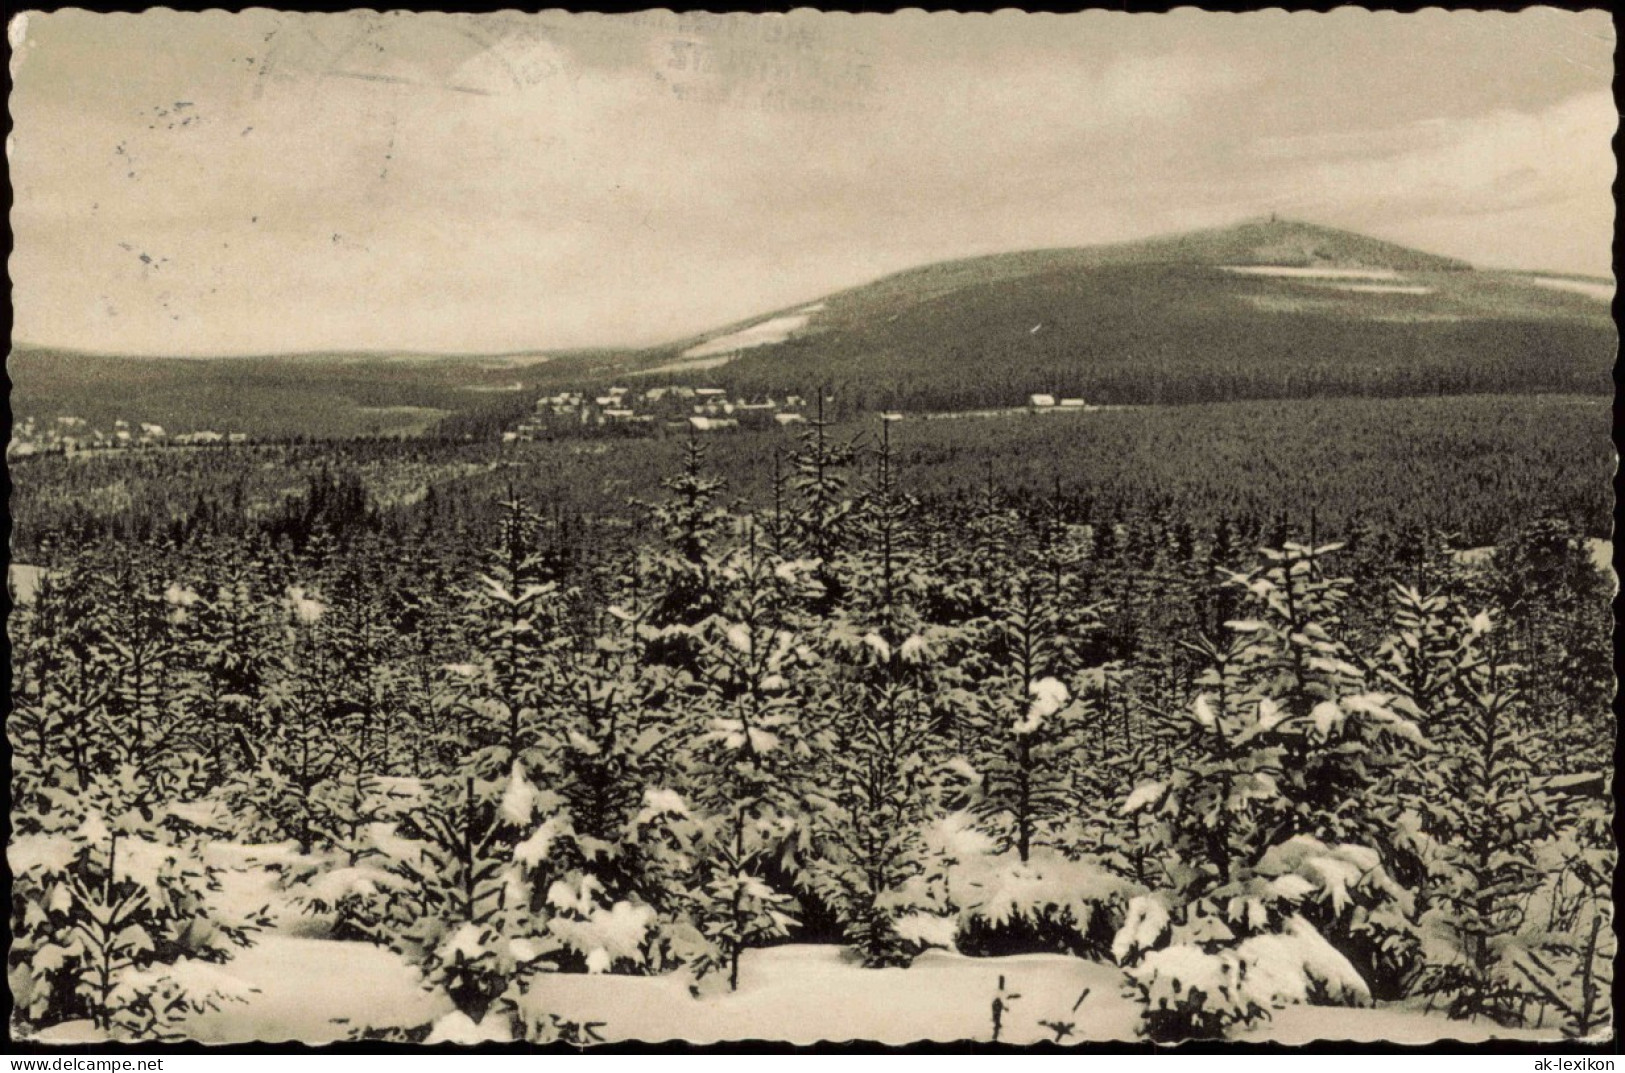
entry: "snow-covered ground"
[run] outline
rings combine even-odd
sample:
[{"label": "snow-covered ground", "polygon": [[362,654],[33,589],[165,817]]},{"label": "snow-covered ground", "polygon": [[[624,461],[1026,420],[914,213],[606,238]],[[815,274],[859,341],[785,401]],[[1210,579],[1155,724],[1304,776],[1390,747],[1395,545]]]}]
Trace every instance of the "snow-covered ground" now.
[{"label": "snow-covered ground", "polygon": [[[1003,1003],[1001,1041],[1023,1044],[1057,1040],[1068,1043],[1134,1040],[1140,1010],[1125,990],[1125,975],[1114,966],[1053,953],[982,959],[929,950],[906,969],[865,969],[843,948],[826,945],[789,945],[745,952],[737,993],[713,981],[697,996],[687,973],[648,977],[566,974],[535,976],[528,990],[530,1013],[595,1024],[605,1042],[684,1040],[699,1044],[762,1038],[801,1045],[856,1040],[893,1044],[993,1039],[993,1002]],[[225,965],[208,967],[250,990],[241,1001],[190,1018],[181,1029],[187,1037],[209,1044],[292,1041],[319,1044],[341,1040],[360,1028],[436,1026],[430,1039],[459,1042],[504,1038],[505,1029],[469,1023],[442,994],[423,989],[418,972],[396,953],[368,943],[296,936],[277,929]],[[1442,1039],[1478,1042],[1492,1038],[1557,1040],[1557,1033],[1508,1030],[1490,1024],[1458,1022],[1417,1010],[1297,1006],[1275,1011],[1271,1019],[1238,1034],[1239,1039],[1297,1044],[1321,1038],[1419,1043]],[[93,1042],[99,1038],[88,1022],[70,1022],[44,1031],[38,1042]],[[228,898],[256,897],[268,890],[268,881],[244,872],[228,885]]]},{"label": "snow-covered ground", "polygon": [[1323,285],[1321,289],[1374,294],[1395,294],[1424,295],[1434,293],[1434,288],[1420,285],[1402,284],[1329,283]]},{"label": "snow-covered ground", "polygon": [[[1114,967],[1062,955],[1039,954],[1000,958],[972,958],[940,951],[925,952],[908,969],[865,969],[837,946],[791,945],[747,952],[742,960],[739,992],[690,996],[687,977],[546,976],[531,985],[536,1008],[578,1021],[598,1020],[605,1040],[687,1040],[698,1043],[762,1038],[809,1044],[821,1041],[865,1040],[893,1044],[922,1041],[991,1040],[991,1012],[1002,975],[1007,1005],[1001,1040],[1023,1044],[1056,1037],[1041,1021],[1074,1022],[1073,1040],[1131,1040],[1138,1007],[1122,994],[1123,974]],[[1075,1012],[1072,1008],[1087,989],[1089,993]]]},{"label": "snow-covered ground", "polygon": [[1570,291],[1605,302],[1612,302],[1616,287],[1612,283],[1596,282],[1555,277],[1529,276],[1527,281],[1543,287]]},{"label": "snow-covered ground", "polygon": [[1292,267],[1284,266],[1219,266],[1225,271],[1241,274],[1288,279],[1314,284],[1317,289],[1369,294],[1390,294],[1423,295],[1434,293],[1435,288],[1419,284],[1405,282],[1403,277],[1395,270],[1376,268]]},{"label": "snow-covered ground", "polygon": [[[1585,544],[1590,560],[1599,571],[1608,576],[1613,577],[1613,541],[1587,537]],[[1465,565],[1480,566],[1488,563],[1497,549],[1494,545],[1467,549],[1456,552],[1454,556],[1457,561]]]},{"label": "snow-covered ground", "polygon": [[742,351],[782,343],[806,326],[813,315],[825,308],[823,303],[815,303],[788,314],[770,319],[731,333],[709,339],[682,352],[677,359],[652,367],[635,371],[628,375],[637,376],[698,371],[715,368],[728,364]]},{"label": "snow-covered ground", "polygon": [[340,1040],[357,1027],[410,1027],[434,1021],[452,1009],[446,996],[422,989],[418,971],[389,950],[363,942],[345,942],[271,934],[237,955],[224,969],[259,990],[245,1001],[190,1020],[187,1034],[208,1043],[293,1040],[314,1043]]},{"label": "snow-covered ground", "polygon": [[683,352],[681,356],[686,359],[704,358],[783,342],[793,333],[805,327],[813,314],[822,308],[822,304],[807,307],[795,313],[773,318],[732,333],[711,339]]},{"label": "snow-covered ground", "polygon": [[1597,568],[1605,573],[1612,573],[1613,567],[1613,546],[1612,541],[1592,538],[1585,541],[1593,563]]},{"label": "snow-covered ground", "polygon": [[[207,967],[214,975],[227,977],[249,990],[240,1002],[223,1003],[219,1010],[191,1016],[180,1028],[185,1037],[209,1044],[293,1041],[320,1044],[343,1040],[354,1030],[365,1027],[412,1027],[434,1022],[452,1011],[449,998],[422,988],[418,972],[392,951],[366,943],[303,938],[274,933],[259,936],[257,942],[224,965]],[[92,1043],[103,1038],[86,1020],[54,1025],[35,1038],[42,1043]]]},{"label": "snow-covered ground", "polygon": [[[1062,955],[1040,954],[976,959],[939,951],[926,952],[907,969],[864,969],[838,946],[792,945],[745,952],[739,990],[692,995],[687,974],[649,977],[566,974],[537,976],[530,986],[530,1009],[579,1022],[596,1022],[605,1042],[683,1040],[699,1044],[763,1038],[800,1045],[855,1040],[892,1044],[991,1040],[994,999],[1004,1002],[1000,1040],[1017,1044],[1057,1040],[1068,1043],[1134,1040],[1139,1010],[1123,991],[1124,975],[1115,967]],[[185,1024],[185,1035],[209,1044],[295,1040],[315,1044],[342,1040],[356,1028],[437,1025],[438,1039],[469,1041],[490,1036],[490,1026],[468,1025],[443,996],[422,989],[416,971],[394,953],[373,945],[270,934],[222,968],[257,992],[216,1012],[198,1015]],[[1480,1042],[1494,1038],[1556,1041],[1558,1033],[1506,1029],[1484,1022],[1461,1022],[1416,1010],[1297,1006],[1275,1011],[1272,1018],[1238,1034],[1239,1040],[1299,1044],[1319,1039],[1423,1043],[1441,1039]],[[49,1029],[39,1040],[64,1043],[96,1039],[86,1022],[77,1022]]]},{"label": "snow-covered ground", "polygon": [[1270,1019],[1238,1034],[1236,1039],[1247,1042],[1271,1042],[1294,1046],[1321,1040],[1361,1042],[1387,1042],[1404,1045],[1449,1041],[1480,1043],[1494,1039],[1554,1042],[1562,1038],[1557,1032],[1505,1028],[1486,1021],[1455,1021],[1421,1011],[1396,1008],[1360,1008],[1291,1006],[1274,1012]]},{"label": "snow-covered ground", "polygon": [[1368,268],[1305,267],[1275,266],[1220,266],[1223,270],[1242,274],[1291,278],[1365,280],[1390,280],[1400,278],[1398,273],[1392,269]]},{"label": "snow-covered ground", "polygon": [[8,583],[13,600],[18,605],[31,604],[45,572],[42,567],[12,562],[8,567]]},{"label": "snow-covered ground", "polygon": [[[541,974],[530,979],[527,996],[528,1013],[594,1025],[605,1042],[684,1040],[698,1044],[761,1038],[798,1044],[860,1040],[889,1044],[992,1040],[994,1001],[1002,1005],[1000,1040],[1012,1043],[1133,1041],[1141,1011],[1115,965],[1053,953],[979,959],[941,950],[926,951],[907,968],[867,969],[838,945],[789,945],[745,951],[736,992],[714,977],[698,989],[686,971],[660,976]],[[322,921],[301,915],[278,886],[277,871],[300,860],[292,844],[214,843],[205,854],[210,865],[226,869],[217,899],[234,910],[267,905],[275,925],[224,965],[186,964],[182,973],[237,993],[241,1000],[189,1017],[180,1028],[186,1037],[210,1044],[292,1041],[319,1044],[341,1040],[362,1029],[434,1027],[430,1039],[456,1043],[505,1038],[506,1025],[470,1023],[441,992],[424,989],[418,971],[398,954],[373,944],[321,938]],[[1290,1006],[1237,1035],[1242,1040],[1297,1044],[1319,1039],[1419,1043],[1442,1039],[1478,1042],[1488,1039],[1557,1040],[1556,1031],[1512,1031],[1488,1024],[1459,1022],[1418,1009]],[[36,1038],[41,1042],[92,1042],[100,1038],[87,1021],[53,1026]],[[1087,869],[1059,877],[1087,887]]]}]

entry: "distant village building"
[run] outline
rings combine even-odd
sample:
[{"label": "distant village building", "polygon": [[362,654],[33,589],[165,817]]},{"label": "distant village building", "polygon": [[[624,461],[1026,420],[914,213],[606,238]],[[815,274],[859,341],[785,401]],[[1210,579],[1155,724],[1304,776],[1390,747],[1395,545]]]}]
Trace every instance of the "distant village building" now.
[{"label": "distant village building", "polygon": [[694,430],[707,432],[738,428],[738,420],[731,418],[726,418],[699,416],[689,417],[689,424]]},{"label": "distant village building", "polygon": [[1064,408],[1084,408],[1087,402],[1081,398],[1062,398],[1058,404]]},{"label": "distant village building", "polygon": [[669,397],[673,399],[690,399],[695,397],[695,389],[683,386],[668,386],[649,389],[644,395],[646,402],[657,403]]},{"label": "distant village building", "polygon": [[694,388],[682,385],[665,385],[646,389],[620,386],[600,389],[604,394],[564,392],[537,397],[533,410],[503,435],[503,443],[523,442],[543,438],[561,429],[556,419],[574,416],[581,426],[674,431],[715,431],[738,428],[769,428],[806,422],[798,411],[806,405],[805,398],[791,394],[780,398],[770,394],[730,397],[727,389],[719,387]]},{"label": "distant village building", "polygon": [[1028,405],[1034,408],[1045,408],[1054,407],[1056,403],[1055,397],[1050,394],[1033,394],[1029,396]]}]

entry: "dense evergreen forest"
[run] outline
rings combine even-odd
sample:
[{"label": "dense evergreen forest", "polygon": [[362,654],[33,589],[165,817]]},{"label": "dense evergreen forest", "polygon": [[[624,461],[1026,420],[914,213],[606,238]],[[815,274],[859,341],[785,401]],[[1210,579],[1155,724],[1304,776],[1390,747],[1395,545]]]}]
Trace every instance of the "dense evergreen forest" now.
[{"label": "dense evergreen forest", "polygon": [[[1146,515],[1210,532],[1224,522],[1244,545],[1280,540],[1294,527],[1352,534],[1446,533],[1464,548],[1497,544],[1530,518],[1554,514],[1595,539],[1611,535],[1613,454],[1606,400],[1572,396],[1267,401],[1051,415],[904,421],[889,432],[896,460],[917,499],[945,512],[991,486],[1017,510],[1056,498],[1070,522],[1124,524]],[[420,539],[454,556],[490,540],[500,502],[514,493],[604,542],[629,535],[645,515],[638,505],[679,462],[685,439],[575,439],[514,445],[430,439],[382,439],[37,457],[13,461],[13,554],[22,563],[45,563],[51,546],[78,546],[107,539],[176,542],[259,533],[297,541],[319,522],[337,536],[368,531],[393,540]],[[711,467],[726,480],[728,501],[765,508],[797,440],[789,430],[720,434],[710,444]],[[845,417],[831,434],[874,444],[876,418]],[[870,451],[856,465],[873,466]]]},{"label": "dense evergreen forest", "polygon": [[973,954],[1052,950],[1119,964],[1144,1010],[1140,1030],[1153,1039],[1223,1036],[1289,1002],[1425,1004],[1453,1016],[1588,1036],[1609,1023],[1612,700],[1609,588],[1585,541],[1606,534],[1609,459],[1600,406],[1580,399],[1247,404],[999,422],[812,424],[799,434],[599,444],[359,443],[30,461],[14,470],[17,549],[48,569],[12,619],[13,943],[8,963],[20,1018],[34,1028],[85,1018],[112,1036],[165,1036],[189,1010],[231,1000],[227,985],[195,969],[254,943],[266,920],[219,909],[206,841],[292,844],[282,883],[334,935],[390,946],[470,1019],[531,1040],[587,1040],[592,1027],[557,1018],[530,994],[540,973],[695,974],[698,988],[734,988],[743,952],[784,941],[845,943],[866,966],[902,965],[935,946]]}]

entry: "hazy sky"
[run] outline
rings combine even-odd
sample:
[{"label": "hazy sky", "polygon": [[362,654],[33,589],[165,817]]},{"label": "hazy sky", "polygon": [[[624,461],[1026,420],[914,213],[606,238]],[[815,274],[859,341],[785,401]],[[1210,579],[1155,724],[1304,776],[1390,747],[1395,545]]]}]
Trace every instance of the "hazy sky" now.
[{"label": "hazy sky", "polygon": [[489,351],[660,342],[811,298],[919,263],[1008,249],[1085,244],[1209,226],[1274,211],[1492,265],[1608,275],[1612,234],[1613,32],[1607,14],[1531,9],[1521,13],[1125,14],[1044,15],[524,16],[47,13],[13,22],[14,304],[18,340],[115,352],[195,354],[350,349]]}]

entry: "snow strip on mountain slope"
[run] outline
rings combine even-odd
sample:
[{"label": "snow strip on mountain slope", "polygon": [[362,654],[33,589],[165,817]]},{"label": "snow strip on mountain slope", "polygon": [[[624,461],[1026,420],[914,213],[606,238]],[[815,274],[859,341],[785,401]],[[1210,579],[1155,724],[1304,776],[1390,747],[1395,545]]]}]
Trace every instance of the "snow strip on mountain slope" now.
[{"label": "snow strip on mountain slope", "polygon": [[1397,284],[1367,284],[1327,283],[1321,285],[1321,289],[1361,293],[1424,295],[1434,293],[1434,288],[1419,285]]},{"label": "snow strip on mountain slope", "polygon": [[1530,282],[1543,287],[1570,291],[1605,302],[1612,302],[1616,287],[1610,283],[1585,281],[1552,277],[1532,276],[1526,278]]},{"label": "snow strip on mountain slope", "polygon": [[812,314],[808,311],[774,318],[751,326],[734,333],[714,338],[682,352],[682,358],[700,358],[768,345],[780,343],[807,324]]},{"label": "snow strip on mountain slope", "polygon": [[1369,280],[1392,280],[1400,278],[1399,273],[1390,269],[1372,268],[1265,266],[1219,266],[1225,271],[1242,274],[1291,278]]}]

